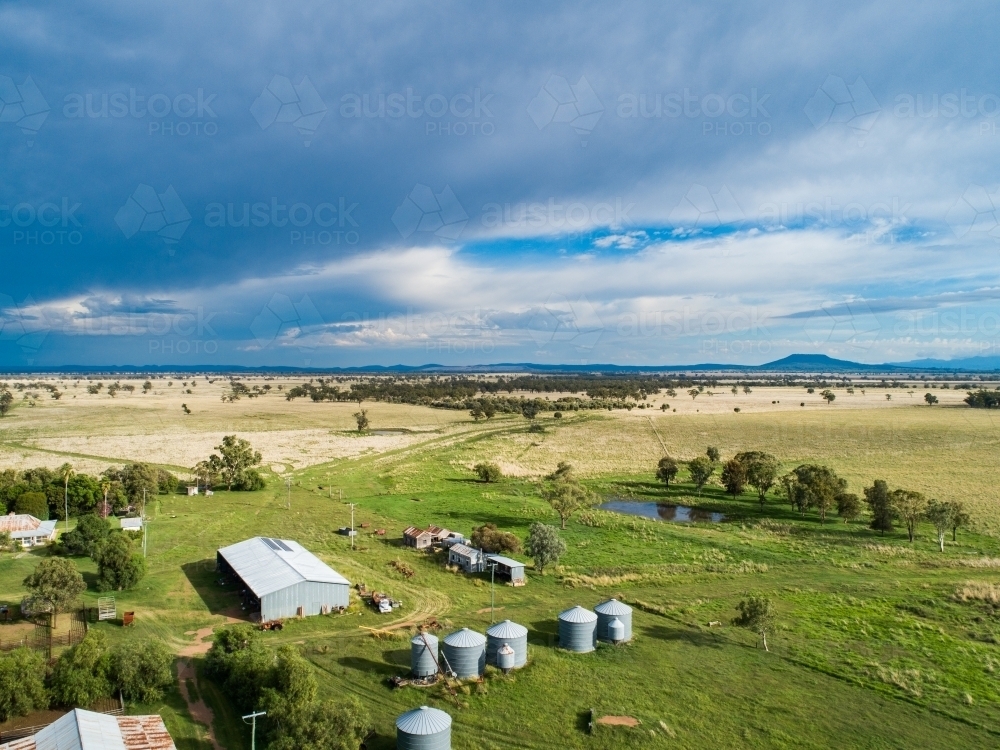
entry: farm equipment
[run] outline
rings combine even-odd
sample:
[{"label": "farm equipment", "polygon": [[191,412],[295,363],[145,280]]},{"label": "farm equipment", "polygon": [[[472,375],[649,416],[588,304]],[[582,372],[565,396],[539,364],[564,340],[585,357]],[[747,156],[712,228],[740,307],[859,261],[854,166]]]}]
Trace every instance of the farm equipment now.
[{"label": "farm equipment", "polygon": [[260,630],[265,631],[279,631],[283,629],[283,621],[280,619],[274,619],[276,620],[262,621],[259,626]]}]

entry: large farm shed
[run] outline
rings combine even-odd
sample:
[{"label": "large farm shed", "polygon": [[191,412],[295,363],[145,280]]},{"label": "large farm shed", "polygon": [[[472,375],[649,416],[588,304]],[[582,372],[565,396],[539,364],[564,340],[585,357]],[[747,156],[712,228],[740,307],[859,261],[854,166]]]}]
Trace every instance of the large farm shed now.
[{"label": "large farm shed", "polygon": [[289,617],[324,614],[348,606],[350,584],[346,579],[296,542],[264,537],[257,537],[220,549],[217,553],[217,564],[220,571],[237,579],[244,591],[245,600],[251,610],[259,609],[262,620],[266,621]]}]

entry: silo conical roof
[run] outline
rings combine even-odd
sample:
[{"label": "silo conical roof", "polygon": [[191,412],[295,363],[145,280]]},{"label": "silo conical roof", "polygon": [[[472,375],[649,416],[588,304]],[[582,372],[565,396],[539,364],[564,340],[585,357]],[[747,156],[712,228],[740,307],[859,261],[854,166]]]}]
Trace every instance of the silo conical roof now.
[{"label": "silo conical roof", "polygon": [[433,735],[447,730],[451,727],[452,719],[450,715],[443,711],[427,706],[422,706],[405,713],[397,718],[396,725],[398,730],[410,735]]},{"label": "silo conical roof", "polygon": [[447,636],[444,640],[445,644],[452,647],[463,648],[483,646],[487,641],[486,637],[479,633],[471,630],[466,627]]},{"label": "silo conical roof", "polygon": [[616,599],[610,599],[594,607],[594,611],[599,614],[613,616],[618,616],[631,614],[632,608],[620,602]]},{"label": "silo conical roof", "polygon": [[492,625],[486,632],[489,637],[501,639],[512,639],[521,638],[527,636],[528,630],[523,626],[508,620]]},{"label": "silo conical roof", "polygon": [[588,623],[597,621],[597,615],[581,606],[578,605],[559,614],[558,619],[566,622],[575,623]]}]

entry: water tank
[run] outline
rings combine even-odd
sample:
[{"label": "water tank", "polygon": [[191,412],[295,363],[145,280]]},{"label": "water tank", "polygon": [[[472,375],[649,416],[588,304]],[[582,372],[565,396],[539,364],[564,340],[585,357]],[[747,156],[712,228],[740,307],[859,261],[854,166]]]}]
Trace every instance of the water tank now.
[{"label": "water tank", "polygon": [[456,673],[459,678],[477,677],[482,675],[485,667],[486,659],[486,637],[466,627],[447,636],[444,640],[443,652],[449,666]]},{"label": "water tank", "polygon": [[558,621],[558,628],[559,644],[561,648],[577,652],[586,652],[593,651],[596,646],[596,631],[597,615],[590,611],[578,605],[559,614]]},{"label": "water tank", "polygon": [[397,742],[396,746],[398,750],[451,750],[451,732],[452,718],[445,712],[425,705],[400,715],[396,721],[397,735]]},{"label": "water tank", "polygon": [[597,639],[604,641],[617,642],[608,631],[613,620],[618,619],[624,627],[624,634],[620,641],[630,641],[632,637],[632,608],[620,602],[616,599],[611,599],[597,605],[594,609],[598,619],[597,626]]},{"label": "water tank", "polygon": [[505,620],[492,626],[486,631],[487,639],[487,663],[493,665],[500,666],[497,659],[497,655],[503,644],[507,644],[514,652],[515,656],[513,668],[518,668],[524,666],[527,660],[527,642],[528,630],[524,627],[509,620]]},{"label": "water tank", "polygon": [[516,667],[516,661],[515,650],[509,645],[504,643],[497,652],[496,657],[496,665],[506,674]]},{"label": "water tank", "polygon": [[439,642],[437,637],[429,633],[417,634],[411,641],[411,666],[412,674],[417,677],[426,677],[434,674],[438,671],[437,664],[438,660]]}]

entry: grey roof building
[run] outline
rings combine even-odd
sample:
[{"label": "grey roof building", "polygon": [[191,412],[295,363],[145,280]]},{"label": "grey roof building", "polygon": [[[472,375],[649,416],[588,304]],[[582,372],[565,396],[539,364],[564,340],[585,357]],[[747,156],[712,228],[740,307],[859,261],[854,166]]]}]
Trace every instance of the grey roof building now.
[{"label": "grey roof building", "polygon": [[514,586],[522,586],[526,584],[525,569],[525,564],[519,561],[497,554],[486,554],[486,566],[489,568],[491,563],[496,563],[495,575],[498,580],[509,583]]},{"label": "grey roof building", "polygon": [[251,611],[259,610],[263,621],[289,617],[316,615],[348,607],[350,582],[296,542],[265,537],[256,537],[218,550],[217,563],[219,570],[236,578],[242,585],[245,604]]},{"label": "grey roof building", "polygon": [[405,713],[398,717],[396,722],[398,750],[451,750],[451,732],[452,720],[450,715],[443,711],[425,705]]},{"label": "grey roof building", "polygon": [[159,715],[122,716],[117,717],[80,709],[74,709],[34,734],[2,744],[0,750],[174,750],[175,746]]},{"label": "grey roof building", "polygon": [[482,551],[457,542],[449,548],[449,564],[456,565],[468,573],[479,573],[484,571],[484,556]]}]

